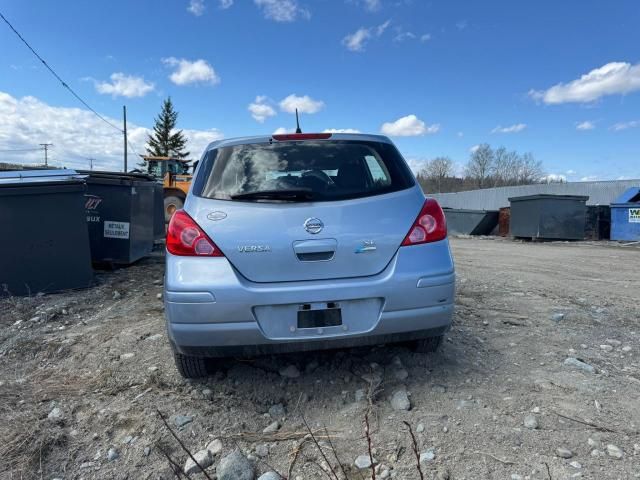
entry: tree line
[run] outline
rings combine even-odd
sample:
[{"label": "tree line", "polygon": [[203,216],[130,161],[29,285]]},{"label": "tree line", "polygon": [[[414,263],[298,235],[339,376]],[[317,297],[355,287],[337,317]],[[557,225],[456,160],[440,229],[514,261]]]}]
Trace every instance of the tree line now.
[{"label": "tree line", "polygon": [[515,151],[510,151],[503,147],[493,148],[487,144],[481,144],[473,150],[461,176],[456,175],[454,163],[449,157],[442,156],[429,160],[423,168],[418,172],[417,177],[424,191],[435,193],[452,192],[496,187],[535,184],[546,181],[544,169],[541,160],[536,160],[532,153],[521,154]]}]

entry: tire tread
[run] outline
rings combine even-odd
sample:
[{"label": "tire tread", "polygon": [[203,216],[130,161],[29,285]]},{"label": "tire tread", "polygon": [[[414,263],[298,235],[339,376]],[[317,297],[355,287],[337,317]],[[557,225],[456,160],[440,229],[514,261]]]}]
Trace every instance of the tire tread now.
[{"label": "tire tread", "polygon": [[174,357],[177,369],[184,378],[200,378],[208,375],[207,364],[206,359],[199,357],[185,355],[175,352]]}]

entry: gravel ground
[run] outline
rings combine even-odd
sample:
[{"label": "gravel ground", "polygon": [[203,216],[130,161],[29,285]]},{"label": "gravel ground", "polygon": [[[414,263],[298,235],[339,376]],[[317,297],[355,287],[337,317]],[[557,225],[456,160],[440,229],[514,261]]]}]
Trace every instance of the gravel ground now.
[{"label": "gravel ground", "polygon": [[[176,372],[164,332],[161,287],[163,271],[162,257],[153,257],[126,269],[98,274],[95,288],[62,294],[0,299],[0,479],[162,479],[177,478],[167,456],[183,470],[199,471],[172,435],[171,430],[207,470],[210,479],[251,479],[272,469],[292,479],[338,478],[361,479],[372,477],[364,423],[368,422],[376,478],[420,479],[410,433],[414,433],[423,479],[564,479],[568,478],[611,479],[640,478],[640,248],[603,243],[523,243],[500,239],[454,238],[452,242],[458,273],[458,292],[455,324],[438,354],[416,354],[403,345],[226,361],[205,381],[184,381]],[[207,478],[201,473],[191,473],[191,478]]]}]

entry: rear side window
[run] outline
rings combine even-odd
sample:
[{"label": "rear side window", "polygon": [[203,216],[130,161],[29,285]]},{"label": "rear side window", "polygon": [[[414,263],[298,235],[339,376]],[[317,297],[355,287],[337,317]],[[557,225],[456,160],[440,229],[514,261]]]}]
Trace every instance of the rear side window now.
[{"label": "rear side window", "polygon": [[346,141],[292,141],[232,146],[211,150],[205,157],[194,184],[193,193],[198,196],[215,199],[249,201],[328,201],[364,197],[397,191],[412,187],[415,183],[412,175],[396,148],[392,145],[384,142]]}]

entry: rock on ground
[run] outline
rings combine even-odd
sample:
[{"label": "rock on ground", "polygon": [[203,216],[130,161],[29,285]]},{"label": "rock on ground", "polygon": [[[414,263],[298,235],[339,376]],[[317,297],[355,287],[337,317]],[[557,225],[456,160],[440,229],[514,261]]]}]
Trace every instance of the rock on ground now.
[{"label": "rock on ground", "polygon": [[407,411],[411,409],[411,404],[407,394],[406,390],[402,389],[403,390],[398,390],[393,393],[391,400],[391,405],[394,410],[401,411]]},{"label": "rock on ground", "polygon": [[267,445],[265,444],[260,444],[256,446],[255,451],[256,455],[259,457],[263,458],[268,456],[269,454],[269,449]]},{"label": "rock on ground", "polygon": [[261,475],[258,479],[259,480],[282,480],[282,477],[275,472],[271,471],[270,471]]},{"label": "rock on ground", "polygon": [[569,357],[564,360],[564,365],[574,367],[585,371],[591,373],[595,373],[595,368],[591,365],[573,357]]},{"label": "rock on ground", "polygon": [[623,452],[620,448],[615,445],[611,444],[608,444],[606,448],[607,452],[608,455],[613,458],[617,459],[621,459],[623,456]]},{"label": "rock on ground", "polygon": [[[371,464],[371,459],[369,455],[360,455],[355,459],[354,463],[357,468],[362,469],[366,469],[371,467],[372,463]],[[373,459],[373,464],[377,463],[375,459]]]},{"label": "rock on ground", "polygon": [[240,450],[236,450],[222,458],[217,468],[217,472],[218,480],[254,480],[255,475],[254,466],[244,455]]},{"label": "rock on ground", "polygon": [[539,425],[538,422],[537,418],[533,415],[529,415],[525,416],[524,421],[523,423],[526,428],[531,429],[537,429]]},{"label": "rock on ground", "polygon": [[275,421],[273,422],[263,429],[263,433],[273,433],[277,431],[280,427],[280,425],[278,421]]},{"label": "rock on ground", "polygon": [[435,458],[435,452],[433,448],[432,448],[425,451],[420,454],[420,463],[423,463],[433,461]]},{"label": "rock on ground", "polygon": [[59,407],[56,407],[52,409],[48,415],[48,419],[54,422],[59,423],[63,421],[64,419],[64,415],[62,411]]},{"label": "rock on ground", "polygon": [[186,462],[184,468],[184,474],[189,475],[201,472],[201,468],[205,469],[213,464],[213,456],[209,450],[205,449],[197,452],[193,455],[197,463],[189,457]]},{"label": "rock on ground", "polygon": [[284,417],[286,414],[285,407],[280,403],[271,406],[268,411],[269,414],[272,418],[277,419]]},{"label": "rock on ground", "polygon": [[113,461],[119,458],[119,454],[118,450],[114,448],[110,448],[107,453],[107,458],[109,461]]},{"label": "rock on ground", "polygon": [[279,374],[283,377],[293,379],[297,378],[301,375],[298,369],[295,365],[287,365],[289,366],[284,367],[279,370]]},{"label": "rock on ground", "polygon": [[182,415],[176,415],[174,418],[174,424],[179,428],[181,428],[190,423],[194,420],[192,416]]},{"label": "rock on ground", "polygon": [[566,448],[560,447],[556,449],[556,453],[558,457],[568,459],[573,457],[574,453],[570,450]]},{"label": "rock on ground", "polygon": [[206,448],[211,454],[212,455],[217,455],[221,453],[223,448],[223,445],[221,440],[219,439],[215,439],[209,443]]}]

